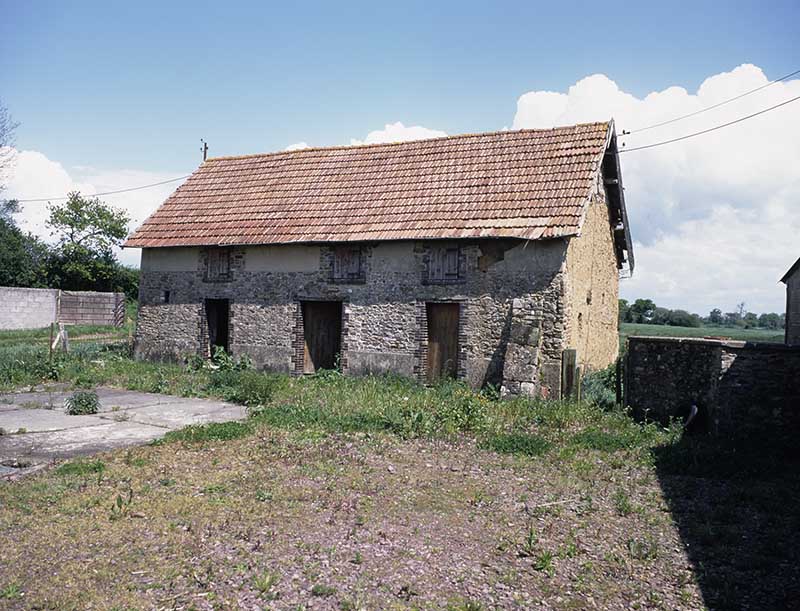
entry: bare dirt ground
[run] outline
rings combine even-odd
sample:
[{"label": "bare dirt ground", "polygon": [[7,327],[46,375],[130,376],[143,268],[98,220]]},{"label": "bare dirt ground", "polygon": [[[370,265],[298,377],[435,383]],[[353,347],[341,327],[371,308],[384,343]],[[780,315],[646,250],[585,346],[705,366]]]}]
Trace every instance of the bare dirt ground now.
[{"label": "bare dirt ground", "polygon": [[477,449],[474,444],[400,440],[388,436],[308,434],[263,430],[249,438],[196,445],[177,443],[119,451],[99,457],[102,462],[75,463],[16,483],[0,484],[0,593],[7,608],[64,609],[495,609],[569,609],[702,608],[702,595],[652,466],[627,466],[624,453],[602,455],[591,450],[562,459],[507,456]]}]

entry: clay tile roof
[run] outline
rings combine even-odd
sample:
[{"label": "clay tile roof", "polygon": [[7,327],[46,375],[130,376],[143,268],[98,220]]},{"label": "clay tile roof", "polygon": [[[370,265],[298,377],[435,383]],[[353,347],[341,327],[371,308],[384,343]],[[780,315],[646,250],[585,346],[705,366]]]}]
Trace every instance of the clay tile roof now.
[{"label": "clay tile roof", "polygon": [[126,242],[125,247],[155,247],[345,241],[494,237],[540,239],[576,235],[580,229],[593,178],[601,165],[612,123],[595,123],[541,130],[522,130],[447,137],[400,143],[308,149],[267,154],[212,158],[203,163]]}]

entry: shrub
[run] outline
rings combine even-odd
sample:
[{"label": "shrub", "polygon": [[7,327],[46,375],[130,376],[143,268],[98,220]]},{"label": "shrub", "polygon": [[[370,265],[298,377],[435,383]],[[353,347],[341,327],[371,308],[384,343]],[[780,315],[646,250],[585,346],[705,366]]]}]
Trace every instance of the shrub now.
[{"label": "shrub", "polygon": [[72,415],[89,415],[97,413],[100,405],[99,398],[96,392],[92,391],[77,391],[65,400],[65,406],[67,414]]},{"label": "shrub", "polygon": [[231,400],[249,407],[264,406],[270,402],[280,382],[279,377],[272,375],[251,371],[242,371],[237,377],[232,395]]},{"label": "shrub", "polygon": [[616,362],[602,370],[589,372],[582,379],[582,396],[585,401],[607,410],[613,409],[616,404]]}]

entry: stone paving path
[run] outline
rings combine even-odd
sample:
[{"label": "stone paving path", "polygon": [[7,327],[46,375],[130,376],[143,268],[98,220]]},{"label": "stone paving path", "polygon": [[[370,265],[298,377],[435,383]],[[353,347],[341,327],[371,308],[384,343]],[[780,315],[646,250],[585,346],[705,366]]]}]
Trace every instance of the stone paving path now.
[{"label": "stone paving path", "polygon": [[18,474],[54,460],[95,453],[122,447],[144,444],[160,437],[169,431],[181,428],[187,425],[240,420],[246,417],[245,407],[212,400],[180,397],[99,387],[97,391],[101,405],[98,415],[70,416],[65,413],[64,400],[72,393],[64,390],[0,394],[0,477]]}]

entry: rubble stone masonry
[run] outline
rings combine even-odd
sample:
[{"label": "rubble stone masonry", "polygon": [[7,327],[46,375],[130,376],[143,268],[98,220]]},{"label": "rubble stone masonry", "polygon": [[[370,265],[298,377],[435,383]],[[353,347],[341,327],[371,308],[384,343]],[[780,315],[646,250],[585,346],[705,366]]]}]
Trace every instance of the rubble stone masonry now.
[{"label": "rubble stone masonry", "polygon": [[297,372],[296,349],[299,305],[302,300],[343,301],[343,369],[352,374],[393,372],[424,379],[426,350],[425,302],[456,302],[461,304],[459,373],[472,385],[502,384],[514,314],[536,326],[535,345],[527,352],[529,377],[526,391],[532,393],[543,387],[558,393],[558,365],[565,341],[563,263],[566,244],[563,240],[524,243],[517,240],[493,240],[461,243],[462,276],[456,283],[436,284],[426,282],[424,260],[432,244],[421,242],[392,242],[364,245],[365,281],[351,284],[330,280],[330,247],[298,245],[236,248],[231,251],[231,273],[226,281],[210,281],[206,277],[204,248],[147,249],[143,250],[139,317],[136,335],[136,355],[140,358],[175,360],[207,352],[203,300],[208,299],[230,299],[230,346],[233,354],[248,354],[258,366],[271,370]]}]

